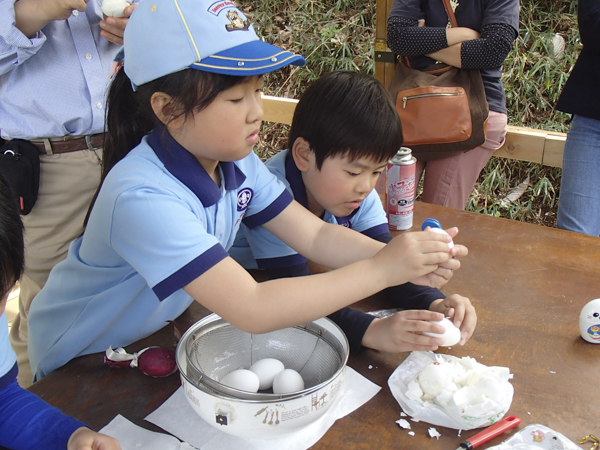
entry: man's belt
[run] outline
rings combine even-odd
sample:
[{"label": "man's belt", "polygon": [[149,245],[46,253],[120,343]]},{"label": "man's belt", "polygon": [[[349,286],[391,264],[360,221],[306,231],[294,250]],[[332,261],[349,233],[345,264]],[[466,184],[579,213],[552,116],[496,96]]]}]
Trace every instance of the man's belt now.
[{"label": "man's belt", "polygon": [[104,143],[104,133],[97,133],[99,134],[80,136],[67,136],[60,138],[33,139],[29,141],[38,149],[40,155],[48,155],[72,152],[83,150],[96,150],[102,148]]}]

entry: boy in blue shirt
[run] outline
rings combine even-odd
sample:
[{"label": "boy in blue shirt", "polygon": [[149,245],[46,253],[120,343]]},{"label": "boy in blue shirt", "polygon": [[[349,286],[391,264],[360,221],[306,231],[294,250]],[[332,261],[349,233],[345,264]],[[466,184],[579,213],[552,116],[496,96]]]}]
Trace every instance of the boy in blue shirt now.
[{"label": "boy in blue shirt", "polygon": [[[387,162],[402,145],[402,130],[396,111],[388,93],[378,81],[367,75],[351,72],[339,71],[327,74],[316,81],[307,89],[296,108],[290,132],[288,148],[269,159],[266,164],[270,171],[281,180],[299,203],[326,222],[350,228],[385,244],[391,240],[386,215],[379,197],[374,187]],[[420,320],[440,320],[426,309],[452,316],[455,324],[462,327],[461,344],[465,344],[475,330],[476,314],[469,300],[456,294],[447,298],[437,289],[406,283],[383,291],[396,305],[408,310],[383,319],[346,307],[329,316],[343,329],[349,339],[352,352],[357,353],[362,346],[393,352],[430,349],[416,343],[411,323]],[[230,255],[245,267],[265,270],[271,279],[311,274],[306,259],[261,226],[251,230],[243,224],[230,251]]]},{"label": "boy in blue shirt", "polygon": [[24,250],[23,227],[17,208],[6,180],[0,174],[0,447],[37,450],[82,450],[87,449],[110,450],[120,450],[119,443],[111,437],[94,432],[79,421],[65,415],[30,392],[20,387],[16,379],[18,370],[15,354],[8,340],[8,326],[5,309],[8,296],[12,288],[23,272],[24,264]]}]

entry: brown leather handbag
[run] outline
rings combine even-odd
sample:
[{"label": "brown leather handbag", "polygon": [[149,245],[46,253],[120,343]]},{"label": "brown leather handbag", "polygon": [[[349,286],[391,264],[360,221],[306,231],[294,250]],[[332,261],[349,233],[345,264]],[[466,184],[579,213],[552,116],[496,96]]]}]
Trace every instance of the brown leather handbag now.
[{"label": "brown leather handbag", "polygon": [[[424,161],[446,157],[473,149],[484,143],[486,136],[486,128],[489,109],[481,76],[479,70],[466,70],[443,64],[435,64],[422,70],[417,70],[410,67],[407,58],[401,58],[391,81],[389,89],[396,102],[396,106],[402,125],[405,146],[410,147],[414,156],[420,161]],[[448,0],[443,0],[452,27],[458,26],[456,19]]]}]

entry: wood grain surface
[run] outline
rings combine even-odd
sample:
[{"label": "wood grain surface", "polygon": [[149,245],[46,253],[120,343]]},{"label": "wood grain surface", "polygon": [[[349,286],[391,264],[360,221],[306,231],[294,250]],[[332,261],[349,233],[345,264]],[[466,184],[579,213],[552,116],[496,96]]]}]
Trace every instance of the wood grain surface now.
[{"label": "wood grain surface", "polygon": [[[587,302],[600,296],[600,239],[544,227],[418,203],[415,212],[415,226],[429,216],[438,219],[444,227],[459,226],[460,232],[454,241],[469,247],[469,255],[462,260],[462,267],[442,290],[446,294],[458,293],[472,299],[478,314],[478,327],[472,339],[463,347],[456,346],[439,351],[460,357],[469,356],[486,365],[508,367],[513,375],[514,397],[509,414],[521,416],[522,424],[478,448],[495,446],[528,424],[543,424],[575,441],[589,434],[600,435],[600,384],[598,380],[600,365],[600,346],[586,342],[580,337],[578,325],[579,313]],[[112,369],[103,363],[103,355],[97,354],[78,358],[32,386],[30,390],[65,412],[99,430],[118,414],[147,429],[162,431],[142,419],[162,404],[180,385],[178,374],[166,378],[152,379],[133,369]],[[464,440],[480,430],[463,431],[459,438],[457,430],[436,426],[442,437],[438,440],[429,438],[427,431],[431,424],[411,422],[415,436],[411,437],[394,422],[400,418],[401,408],[391,394],[387,384],[388,377],[407,355],[381,353],[369,350],[350,358],[348,365],[383,388],[375,397],[356,411],[335,423],[313,449],[455,449]],[[131,353],[151,345],[174,346],[173,325],[168,325],[157,333],[126,348]],[[195,303],[176,321],[182,332],[210,311]],[[395,307],[375,296],[354,305],[361,310],[373,310]]]}]

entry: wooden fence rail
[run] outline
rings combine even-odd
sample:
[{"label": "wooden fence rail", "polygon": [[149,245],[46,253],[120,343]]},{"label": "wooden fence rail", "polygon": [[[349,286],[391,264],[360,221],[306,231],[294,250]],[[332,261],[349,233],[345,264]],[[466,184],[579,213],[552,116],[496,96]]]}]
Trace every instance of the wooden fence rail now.
[{"label": "wooden fence rail", "polygon": [[[509,126],[505,144],[493,154],[496,156],[523,161],[533,162],[549,166],[562,167],[562,154],[567,134],[513,126]],[[298,100],[269,96],[263,96],[264,116],[265,121],[287,124],[291,124],[294,111]]]}]

